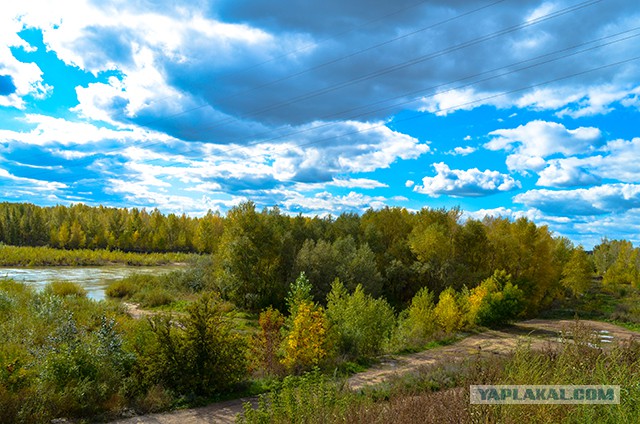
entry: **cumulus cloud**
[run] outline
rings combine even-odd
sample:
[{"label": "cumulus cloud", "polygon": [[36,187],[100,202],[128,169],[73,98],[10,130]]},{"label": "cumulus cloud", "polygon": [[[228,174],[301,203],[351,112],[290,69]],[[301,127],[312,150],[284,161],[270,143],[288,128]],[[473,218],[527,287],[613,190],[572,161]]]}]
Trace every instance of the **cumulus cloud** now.
[{"label": "cumulus cloud", "polygon": [[539,177],[536,185],[550,187],[575,187],[595,185],[604,180],[611,180],[629,183],[634,183],[640,180],[640,171],[637,165],[637,159],[640,155],[640,137],[629,140],[616,139],[608,142],[597,150],[598,154],[574,156],[563,158],[545,160],[540,157],[528,157],[523,155],[513,154],[507,157],[507,164],[510,169],[526,169],[536,171]]},{"label": "cumulus cloud", "polygon": [[483,146],[487,149],[495,151],[502,150],[509,153],[506,159],[507,168],[511,171],[516,171],[525,174],[529,171],[537,172],[540,176],[537,184],[555,187],[590,184],[599,180],[587,171],[576,166],[575,161],[548,161],[547,157],[559,154],[565,156],[592,154],[605,143],[601,131],[594,127],[580,127],[570,130],[560,123],[535,120],[514,128],[494,130],[488,134],[492,138]]},{"label": "cumulus cloud", "polygon": [[547,166],[539,173],[539,178],[536,185],[550,187],[568,187],[587,186],[599,184],[601,180],[598,176],[594,175],[579,163],[584,162],[576,158],[568,158],[566,159],[549,161]]},{"label": "cumulus cloud", "polygon": [[[408,102],[419,99],[418,91],[467,78],[480,70],[494,69],[556,49],[571,46],[633,26],[640,16],[636,7],[623,0],[597,4],[480,42],[484,37],[571,6],[568,2],[547,3],[536,0],[495,5],[472,12],[468,2],[354,2],[324,1],[321,6],[298,1],[285,7],[256,0],[189,3],[189,8],[180,2],[160,2],[156,7],[144,2],[95,2],[75,0],[65,7],[54,7],[44,1],[31,2],[35,7],[13,6],[6,15],[13,35],[23,26],[41,28],[48,48],[69,64],[94,72],[117,69],[121,74],[120,104],[111,103],[100,85],[84,86],[78,110],[89,116],[115,119],[164,118],[176,110],[190,110],[196,105],[207,105],[213,116],[227,116],[269,127],[338,118],[354,120],[356,111],[365,119],[381,119],[407,107]],[[517,92],[512,89],[540,82],[540,74],[550,78],[563,76],[567,69],[579,71],[639,52],[640,47],[631,40],[611,48],[591,51],[589,61],[580,56],[558,61],[493,80],[488,78],[474,86],[437,95],[414,107],[433,111],[484,104],[529,106],[576,111],[589,109],[593,113],[605,113],[613,102],[625,100],[640,72],[634,63],[584,75],[543,88],[549,92],[527,99],[533,91]],[[569,24],[580,18],[581,30]],[[504,90],[514,92],[508,96],[495,96]],[[163,101],[168,95],[174,97],[172,102]],[[195,120],[200,127],[207,123]],[[491,99],[477,102],[483,96]]]},{"label": "cumulus cloud", "polygon": [[437,175],[433,177],[424,177],[422,181],[423,185],[415,185],[414,191],[428,195],[432,197],[437,197],[444,194],[455,197],[476,197],[485,196],[499,192],[510,191],[521,186],[520,182],[514,179],[510,176],[496,171],[487,170],[481,171],[476,168],[465,170],[452,170],[444,163],[440,162],[433,165]]},{"label": "cumulus cloud", "polygon": [[160,133],[147,131],[137,128],[115,130],[85,122],[79,122],[38,114],[26,114],[22,120],[25,124],[34,127],[28,131],[0,130],[0,142],[17,142],[39,146],[60,145],[78,147],[87,144],[109,141],[168,141],[172,138]]},{"label": "cumulus cloud", "polygon": [[0,178],[4,179],[9,180],[14,184],[14,188],[16,188],[15,185],[22,186],[28,186],[30,189],[38,191],[56,191],[68,187],[66,184],[52,181],[46,181],[35,179],[16,176],[12,174],[5,169],[0,168]]},{"label": "cumulus cloud", "polygon": [[623,212],[628,210],[640,208],[640,185],[616,183],[617,184],[606,184],[583,189],[567,190],[549,190],[545,189],[531,190],[514,196],[514,202],[538,209],[546,214],[559,216],[586,215],[598,215]]},{"label": "cumulus cloud", "polygon": [[463,147],[458,146],[460,147],[455,147],[452,151],[448,152],[449,154],[456,155],[465,156],[470,154],[478,150],[474,147],[471,146]]},{"label": "cumulus cloud", "polygon": [[547,157],[553,154],[558,153],[568,156],[579,153],[585,153],[595,150],[601,142],[602,136],[601,131],[594,127],[579,127],[572,130],[559,123],[535,120],[511,129],[499,129],[488,133],[492,138],[484,147],[490,150],[498,150],[515,151],[520,155],[532,157]]},{"label": "cumulus cloud", "polygon": [[301,212],[306,214],[321,215],[325,215],[329,213],[338,214],[344,212],[363,212],[369,208],[378,209],[390,203],[385,197],[379,196],[370,196],[355,192],[350,192],[345,196],[335,195],[327,191],[320,192],[310,196],[294,191],[287,191],[282,193],[283,197],[278,204],[283,205],[285,209],[291,212]]},{"label": "cumulus cloud", "polygon": [[351,188],[372,189],[389,187],[388,185],[376,180],[365,178],[333,178],[333,180],[325,183],[299,183],[295,185],[296,189],[303,191],[320,190],[329,187]]}]

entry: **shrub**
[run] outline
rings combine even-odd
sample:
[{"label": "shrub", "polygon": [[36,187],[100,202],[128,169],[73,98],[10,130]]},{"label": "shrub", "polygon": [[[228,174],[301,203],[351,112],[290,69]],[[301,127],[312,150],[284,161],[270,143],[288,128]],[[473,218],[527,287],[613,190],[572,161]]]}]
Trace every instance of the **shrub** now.
[{"label": "shrub", "polygon": [[469,302],[470,306],[469,313],[470,317],[469,320],[473,323],[483,325],[497,325],[506,323],[514,319],[521,314],[524,309],[524,294],[518,287],[511,282],[511,276],[504,271],[496,271],[492,276],[485,280],[477,287],[472,290],[469,297]]},{"label": "shrub", "polygon": [[353,293],[349,295],[339,280],[335,280],[329,295],[326,313],[331,326],[331,330],[336,336],[339,352],[345,355],[350,359],[369,358],[381,353],[384,347],[388,343],[395,324],[394,312],[385,299],[376,299],[365,293],[363,287],[358,285]]},{"label": "shrub", "polygon": [[351,391],[341,389],[336,383],[330,380],[316,369],[301,376],[287,376],[280,386],[265,395],[260,396],[259,404],[256,409],[249,403],[244,404],[244,412],[237,417],[237,422],[241,424],[280,423],[319,423],[342,422],[350,409],[360,404],[360,398]]},{"label": "shrub", "polygon": [[230,388],[244,378],[247,372],[246,351],[246,343],[241,336],[231,331],[231,326],[224,316],[219,298],[211,294],[206,294],[189,306],[187,317],[173,318],[166,316],[156,316],[151,319],[152,329],[155,336],[153,349],[147,352],[138,371],[144,374],[141,378],[148,382],[159,384],[179,394],[209,396]]},{"label": "shrub", "polygon": [[279,311],[272,308],[269,308],[260,314],[259,319],[260,331],[253,337],[253,354],[259,368],[267,375],[279,375],[283,371],[278,352],[282,341],[282,336],[281,331],[284,324],[284,317]]},{"label": "shrub", "polygon": [[58,296],[65,296],[86,297],[87,291],[83,288],[79,284],[67,281],[53,281],[45,286],[44,291],[46,293]]},{"label": "shrub", "polygon": [[140,288],[134,284],[134,282],[129,278],[124,278],[126,279],[119,280],[112,283],[106,288],[105,293],[107,296],[115,298],[129,298],[139,291]]},{"label": "shrub", "polygon": [[397,330],[395,335],[395,339],[396,348],[403,349],[413,349],[420,348],[428,341],[432,339],[437,330],[437,325],[435,315],[434,294],[425,286],[414,296],[409,307],[402,312],[399,317]]},{"label": "shrub", "polygon": [[156,307],[166,305],[172,303],[175,299],[173,295],[170,292],[163,288],[153,288],[153,289],[141,291],[136,295],[135,299],[140,302],[141,306],[146,307]]}]

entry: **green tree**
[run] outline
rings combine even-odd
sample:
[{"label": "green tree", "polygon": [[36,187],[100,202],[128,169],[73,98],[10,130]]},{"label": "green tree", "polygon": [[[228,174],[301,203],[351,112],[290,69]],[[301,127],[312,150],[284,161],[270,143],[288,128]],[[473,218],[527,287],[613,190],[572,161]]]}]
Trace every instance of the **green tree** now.
[{"label": "green tree", "polygon": [[574,250],[570,259],[566,264],[562,273],[562,282],[563,286],[571,290],[574,296],[578,296],[584,294],[590,285],[594,274],[593,269],[593,265],[583,248],[580,246]]},{"label": "green tree", "polygon": [[398,321],[398,326],[396,334],[397,343],[400,348],[406,348],[413,349],[422,347],[427,342],[432,339],[438,328],[435,312],[434,294],[428,288],[424,287],[414,296],[409,307],[401,312]]},{"label": "green tree", "polygon": [[240,335],[232,331],[231,325],[225,317],[220,300],[214,295],[206,294],[189,306],[186,317],[175,317],[171,318],[159,316],[152,319],[152,327],[157,339],[156,348],[145,362],[149,365],[147,369],[152,375],[152,380],[162,384],[181,394],[191,394],[209,396],[213,394],[220,393],[243,380],[247,376],[246,342]]},{"label": "green tree", "polygon": [[247,202],[231,209],[227,215],[227,220],[217,257],[219,287],[224,294],[238,305],[253,310],[258,310],[269,306],[282,307],[282,302],[286,293],[287,270],[282,264],[283,257],[284,239],[282,234],[276,226],[272,225],[268,215],[257,213],[255,209],[255,204]]},{"label": "green tree", "polygon": [[630,241],[621,241],[614,244],[614,249],[617,250],[617,256],[612,265],[608,267],[603,277],[603,285],[615,286],[619,284],[629,284],[636,285],[640,284],[640,257],[638,249],[635,249]]},{"label": "green tree", "polygon": [[338,279],[336,279],[328,296],[326,314],[331,326],[331,330],[335,335],[340,353],[352,359],[364,357],[372,357],[379,354],[390,339],[395,323],[395,318],[392,308],[384,299],[376,299],[365,293],[361,285],[356,286],[355,290],[350,294]]}]

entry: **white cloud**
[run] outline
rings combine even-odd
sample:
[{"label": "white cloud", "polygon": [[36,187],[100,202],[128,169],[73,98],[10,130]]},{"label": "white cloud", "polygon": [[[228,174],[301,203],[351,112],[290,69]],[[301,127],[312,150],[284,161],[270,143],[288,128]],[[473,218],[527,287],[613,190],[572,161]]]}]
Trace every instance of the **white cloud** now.
[{"label": "white cloud", "polygon": [[443,162],[432,164],[436,172],[436,177],[424,177],[422,186],[418,185],[414,187],[414,191],[428,195],[432,197],[437,197],[444,194],[455,197],[475,197],[484,196],[503,191],[509,191],[521,187],[520,182],[505,174],[490,170],[480,171],[476,168],[465,170],[452,170]]},{"label": "white cloud", "polygon": [[363,212],[369,208],[378,209],[383,207],[387,204],[388,200],[381,196],[369,196],[354,192],[350,192],[346,195],[342,196],[333,194],[325,191],[308,197],[298,192],[292,191],[286,191],[284,198],[281,203],[288,211],[304,211],[308,213],[321,215],[328,213],[338,214],[347,211],[356,211]]},{"label": "white cloud", "polygon": [[12,174],[4,169],[0,168],[0,178],[9,180],[14,189],[33,190],[40,192],[55,192],[61,189],[69,188],[66,184],[53,181],[46,181],[30,178],[20,177]]},{"label": "white cloud", "polygon": [[465,156],[470,154],[476,151],[477,149],[473,147],[469,146],[465,147],[455,147],[452,152],[448,152],[449,154],[456,155]]},{"label": "white cloud", "polygon": [[347,172],[358,173],[375,171],[376,169],[387,168],[398,159],[407,160],[417,158],[430,150],[428,145],[411,136],[390,129],[382,123],[364,123],[353,121],[337,122],[328,127],[317,123],[302,127],[304,134],[296,136],[295,140],[287,140],[278,145],[263,144],[270,147],[272,153],[267,153],[274,158],[274,167],[283,178],[298,180],[315,176],[325,175],[325,181],[332,174]]},{"label": "white cloud", "polygon": [[409,188],[414,186],[415,184],[415,182],[411,180],[407,180],[405,183],[405,187],[408,187]]},{"label": "white cloud", "polygon": [[511,129],[500,129],[492,131],[488,134],[493,137],[484,147],[490,150],[498,150],[515,151],[520,154],[535,157],[545,157],[557,153],[565,155],[582,154],[595,150],[602,139],[601,131],[594,127],[579,127],[572,130],[566,128],[563,124],[539,120],[535,120]]},{"label": "white cloud", "polygon": [[26,114],[24,120],[27,124],[34,125],[33,129],[27,132],[7,130],[0,130],[0,142],[15,142],[43,146],[53,144],[69,146],[73,145],[77,146],[109,140],[122,142],[135,140],[140,141],[164,141],[172,139],[164,134],[155,133],[139,129],[114,130],[84,122],[75,122],[60,118],[37,114]]},{"label": "white cloud", "polygon": [[42,70],[34,63],[27,63],[16,60],[10,48],[18,48],[31,52],[34,48],[16,34],[22,30],[23,26],[18,17],[21,12],[20,2],[5,2],[2,6],[2,12],[0,16],[0,75],[10,77],[15,88],[14,92],[7,95],[0,95],[0,106],[13,107],[21,109],[25,108],[24,96],[32,96],[38,98],[44,97],[50,93],[51,87],[44,83]]},{"label": "white cloud", "polygon": [[626,184],[616,183],[572,190],[549,190],[545,189],[531,190],[514,196],[514,202],[538,209],[546,214],[558,216],[593,215],[598,215],[622,212],[633,209],[640,208],[640,184]]},{"label": "white cloud", "polygon": [[515,153],[507,157],[507,164],[510,169],[526,169],[538,172],[539,178],[536,184],[540,186],[559,187],[585,186],[598,184],[603,180],[612,180],[629,183],[634,183],[640,181],[640,169],[637,164],[637,159],[640,155],[640,138],[635,138],[631,140],[612,140],[598,150],[599,154],[590,156],[559,158],[546,161],[539,157],[526,157]]},{"label": "white cloud", "polygon": [[108,193],[121,194],[126,202],[128,207],[146,208],[151,209],[156,207],[166,213],[186,213],[190,215],[201,215],[210,210],[228,209],[248,199],[242,196],[225,196],[221,199],[211,197],[206,195],[198,197],[187,196],[174,190],[168,191],[161,191],[147,185],[145,181],[136,181],[116,179],[108,179],[109,185],[106,190]]},{"label": "white cloud", "polygon": [[389,185],[376,180],[364,178],[333,178],[331,181],[319,183],[297,183],[295,186],[296,189],[302,191],[308,191],[325,189],[327,187],[356,188],[365,189],[385,188]]},{"label": "white cloud", "polygon": [[598,184],[601,180],[599,177],[591,173],[581,165],[582,160],[575,158],[569,158],[558,160],[550,160],[546,168],[539,172],[539,178],[536,185],[550,187],[565,187],[588,186]]},{"label": "white cloud", "polygon": [[572,104],[556,113],[557,117],[569,116],[573,118],[577,118],[609,113],[614,109],[613,105],[617,102],[624,104],[629,102],[640,89],[640,86],[632,87],[622,87],[612,84],[607,84],[589,88],[584,96],[578,101],[574,101]]}]

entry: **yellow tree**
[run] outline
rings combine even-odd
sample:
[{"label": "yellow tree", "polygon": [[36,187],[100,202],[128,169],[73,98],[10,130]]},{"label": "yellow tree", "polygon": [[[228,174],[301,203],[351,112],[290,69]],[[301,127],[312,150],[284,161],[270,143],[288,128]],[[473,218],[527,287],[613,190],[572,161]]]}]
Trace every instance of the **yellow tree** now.
[{"label": "yellow tree", "polygon": [[282,361],[283,365],[291,371],[300,371],[308,369],[321,363],[328,355],[327,337],[328,325],[324,310],[309,301],[306,300],[297,305],[295,316],[293,316],[292,324],[284,343],[284,357]]},{"label": "yellow tree", "polygon": [[446,333],[451,333],[459,329],[462,321],[462,314],[459,306],[456,300],[456,292],[450,287],[440,293],[440,294],[438,303],[434,309],[436,321]]}]

